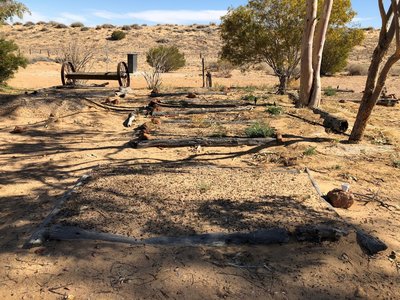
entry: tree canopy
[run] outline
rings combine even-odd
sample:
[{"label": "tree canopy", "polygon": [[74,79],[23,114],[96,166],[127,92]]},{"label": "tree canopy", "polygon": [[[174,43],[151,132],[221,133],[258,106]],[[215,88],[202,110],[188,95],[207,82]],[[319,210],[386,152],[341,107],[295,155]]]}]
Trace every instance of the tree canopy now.
[{"label": "tree canopy", "polygon": [[300,46],[302,35],[302,29],[301,24],[304,17],[305,9],[302,0],[252,0],[245,6],[241,6],[235,9],[230,9],[225,17],[222,18],[221,33],[223,44],[221,56],[226,59],[237,65],[242,66],[265,62],[271,67],[280,80],[280,92],[285,92],[287,81],[292,75],[300,60]]},{"label": "tree canopy", "polygon": [[[301,44],[306,12],[306,2],[302,0],[250,0],[247,5],[229,9],[228,14],[222,18],[221,29],[221,35],[223,43],[221,54],[222,58],[229,60],[234,64],[242,67],[262,62],[266,62],[280,79],[279,92],[284,92],[288,80],[295,75],[295,71],[300,61]],[[354,44],[348,32],[343,30],[356,15],[352,8],[350,0],[334,0],[327,39],[327,48],[345,45],[348,49],[350,44],[350,51]],[[327,57],[323,66],[335,64],[337,56],[331,59]],[[343,66],[343,58],[339,66],[334,65],[335,70]],[[322,9],[322,1],[319,1],[319,16]],[[338,49],[334,49],[327,54],[334,53]],[[341,43],[336,43],[339,35]]]},{"label": "tree canopy", "polygon": [[23,4],[19,2],[12,0],[0,0],[0,22],[2,23],[6,21],[6,20],[15,16],[22,18],[24,13],[29,11],[27,7]]}]

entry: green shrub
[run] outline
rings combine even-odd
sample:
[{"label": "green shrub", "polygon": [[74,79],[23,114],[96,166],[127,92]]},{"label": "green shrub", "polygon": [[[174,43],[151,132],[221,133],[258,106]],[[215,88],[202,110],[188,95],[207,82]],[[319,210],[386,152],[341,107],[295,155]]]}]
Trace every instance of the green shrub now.
[{"label": "green shrub", "polygon": [[267,112],[272,115],[277,116],[275,115],[279,115],[283,113],[283,108],[279,106],[273,105],[268,105],[266,109],[266,113]]},{"label": "green shrub", "polygon": [[308,148],[302,153],[306,156],[311,156],[316,154],[316,147],[310,147]]},{"label": "green shrub", "polygon": [[84,24],[80,22],[75,22],[71,24],[70,27],[75,28],[80,28],[84,27]]},{"label": "green shrub", "polygon": [[46,25],[48,24],[44,21],[40,21],[35,24],[37,25]]},{"label": "green shrub", "polygon": [[88,31],[91,29],[88,27],[83,27],[82,26],[81,31]]},{"label": "green shrub", "polygon": [[125,25],[121,27],[122,30],[127,31],[131,30],[133,28],[129,25]]},{"label": "green shrub", "polygon": [[361,44],[364,39],[364,30],[352,28],[342,27],[337,28],[331,28],[328,32],[323,54],[322,62],[321,67],[321,74],[324,75],[334,74],[338,72],[343,71],[346,67],[348,58],[353,48],[357,45]]},{"label": "green shrub", "polygon": [[326,96],[335,96],[337,93],[336,89],[335,89],[330,86],[329,87],[325,89],[324,94]]},{"label": "green shrub", "polygon": [[248,94],[250,95],[246,95],[241,98],[242,100],[246,101],[253,102],[257,101],[258,98],[252,94]]},{"label": "green shrub", "polygon": [[398,168],[400,168],[400,159],[398,160],[393,160],[393,167]]},{"label": "green shrub", "polygon": [[173,71],[185,66],[186,62],[184,54],[180,52],[176,46],[159,46],[151,49],[146,53],[146,60],[149,65],[157,69],[161,72],[168,72]]},{"label": "green shrub", "polygon": [[126,37],[126,33],[124,31],[118,30],[116,30],[112,32],[111,36],[111,40],[115,41],[124,39]]},{"label": "green shrub", "polygon": [[13,25],[15,26],[19,26],[24,25],[20,22],[14,22]]},{"label": "green shrub", "polygon": [[4,39],[0,39],[0,84],[4,84],[5,81],[12,77],[19,67],[26,67],[28,62],[26,58],[21,55],[16,53],[18,50],[18,46],[12,41],[8,41]]},{"label": "green shrub", "polygon": [[272,128],[271,128],[269,124],[264,122],[257,122],[245,129],[245,133],[247,137],[253,138],[262,137],[270,137],[274,136],[275,132],[276,131]]}]

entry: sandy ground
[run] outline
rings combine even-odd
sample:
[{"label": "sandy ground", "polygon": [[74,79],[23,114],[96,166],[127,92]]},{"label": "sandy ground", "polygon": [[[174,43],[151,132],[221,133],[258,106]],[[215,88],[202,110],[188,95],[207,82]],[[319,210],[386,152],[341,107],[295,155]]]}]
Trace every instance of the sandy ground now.
[{"label": "sandy ground", "polygon": [[[128,113],[102,108],[84,99],[89,97],[99,104],[115,94],[115,82],[108,88],[70,90],[66,89],[42,89],[60,84],[59,64],[40,61],[21,71],[8,84],[21,90],[0,97],[0,266],[0,297],[4,299],[228,299],[336,299],[341,298],[400,299],[399,259],[400,251],[399,191],[400,170],[393,164],[400,159],[399,108],[376,107],[364,142],[357,145],[346,144],[346,136],[327,132],[322,128],[284,114],[274,117],[266,113],[263,106],[267,102],[275,102],[287,112],[293,112],[307,119],[322,122],[317,116],[306,110],[296,110],[289,99],[265,93],[274,90],[277,79],[262,72],[241,73],[234,70],[232,78],[214,78],[219,90],[239,86],[243,89],[230,89],[227,96],[201,96],[197,100],[212,104],[215,100],[242,104],[241,96],[252,94],[265,97],[254,111],[239,115],[242,125],[232,122],[239,114],[212,115],[189,118],[183,126],[169,125],[170,118],[161,118],[161,127],[151,134],[167,137],[174,133],[207,136],[223,129],[229,135],[240,135],[252,119],[265,120],[285,135],[286,143],[269,147],[181,148],[166,149],[160,148],[134,149],[128,144],[134,137],[132,130],[121,126]],[[354,232],[337,243],[316,244],[291,242],[285,245],[268,246],[196,247],[178,247],[132,246],[90,241],[68,242],[49,241],[42,247],[25,250],[22,245],[52,209],[57,199],[83,175],[93,172],[107,172],[110,176],[98,179],[82,189],[82,195],[66,205],[82,206],[82,199],[92,204],[94,209],[114,201],[126,209],[133,209],[126,196],[138,189],[145,200],[150,193],[160,200],[156,206],[143,204],[143,215],[133,221],[125,212],[118,219],[114,210],[107,206],[101,217],[94,211],[84,208],[79,215],[64,218],[64,222],[79,222],[82,226],[92,217],[97,223],[85,227],[136,235],[141,228],[129,229],[129,224],[143,228],[149,214],[161,232],[147,231],[153,235],[168,233],[160,216],[164,216],[168,224],[192,226],[191,230],[202,232],[228,230],[221,220],[221,213],[225,211],[232,230],[245,229],[245,223],[238,221],[233,212],[243,214],[245,206],[235,207],[242,199],[260,201],[260,193],[268,193],[267,180],[273,195],[281,194],[295,202],[304,201],[314,210],[320,204],[304,173],[305,166],[309,168],[325,194],[345,182],[350,183],[358,201],[348,210],[336,210],[346,221],[378,237],[388,245],[388,250],[370,258],[357,245]],[[352,89],[357,93],[324,97],[323,108],[348,119],[352,125],[359,104],[343,100],[360,99],[365,84],[365,76],[323,78],[323,85]],[[135,181],[134,173],[126,176],[111,171],[135,169],[147,164],[160,171],[168,163],[189,163],[195,168],[209,166],[223,170],[219,177],[208,171],[192,171],[185,182],[180,173],[171,178],[164,173]],[[200,87],[197,46],[204,44],[182,41],[182,45],[193,57],[187,70],[164,75],[163,91],[185,87],[194,88]],[[222,192],[227,199],[222,208],[217,206],[215,223],[210,223],[210,216],[199,218],[197,206],[178,206],[174,200],[217,200]],[[121,101],[120,106],[136,108],[146,105],[149,101],[142,76],[138,73],[133,79],[133,93]],[[276,222],[289,227],[302,219],[295,214],[307,214],[301,205],[276,211]],[[47,37],[37,28],[18,31],[20,43],[41,48],[44,42],[34,36]],[[251,229],[261,220],[274,219],[265,208],[249,218],[247,224]],[[388,92],[400,95],[399,77],[389,77]],[[149,28],[143,30],[143,35],[157,32],[157,37],[165,37],[169,30]],[[288,170],[288,161],[299,177],[285,176],[273,170]],[[187,189],[185,196],[175,193],[178,178]],[[216,53],[218,41],[211,39],[208,45],[211,53]],[[10,134],[16,125],[26,127],[21,134]],[[192,218],[171,218],[173,210]],[[366,60],[366,48],[357,49],[361,60]],[[140,125],[150,120],[140,115],[135,125]],[[160,187],[170,190],[171,199],[166,198]],[[53,41],[58,40],[59,31],[51,30]],[[233,168],[240,168],[229,177],[224,173]],[[109,32],[105,31],[95,38],[105,38]],[[195,39],[197,33],[189,31],[188,35]],[[148,211],[156,207],[159,214]],[[188,100],[177,97],[169,100]],[[170,185],[160,184],[165,179]],[[278,203],[270,198],[267,203]],[[147,190],[146,181],[152,182]],[[101,187],[108,192],[96,190]],[[282,201],[282,205],[293,203]]]},{"label": "sandy ground", "polygon": [[[127,143],[134,138],[132,131],[121,126],[127,114],[103,109],[85,100],[97,98],[98,104],[113,94],[113,89],[98,89],[64,90],[50,89],[27,95],[2,96],[1,143],[1,252],[3,287],[0,291],[2,298],[55,299],[69,296],[76,299],[171,298],[269,298],[273,299],[354,297],[395,299],[399,296],[397,288],[400,284],[395,260],[389,257],[392,251],[400,250],[399,229],[399,170],[391,165],[398,152],[397,108],[378,107],[367,136],[367,142],[357,145],[342,144],[346,137],[325,132],[324,128],[311,125],[285,115],[274,117],[268,116],[260,105],[253,113],[258,120],[261,116],[289,137],[286,145],[263,148],[255,147],[203,148],[199,153],[190,148],[164,149],[160,148],[132,149]],[[49,242],[43,247],[24,251],[21,246],[50,211],[57,198],[82,175],[99,166],[103,169],[136,168],[146,163],[158,168],[168,162],[187,162],[188,158],[191,163],[219,167],[241,167],[243,171],[232,172],[232,178],[228,180],[221,175],[221,183],[211,188],[206,182],[215,182],[209,171],[197,177],[198,182],[183,182],[196,190],[186,192],[188,199],[204,196],[199,190],[213,189],[211,195],[220,192],[218,187],[234,183],[230,205],[223,208],[229,214],[234,210],[241,193],[246,197],[246,188],[255,190],[257,181],[247,186],[244,174],[266,175],[259,181],[269,180],[272,170],[285,168],[285,161],[294,161],[294,169],[303,172],[306,166],[310,168],[325,193],[344,182],[350,182],[353,191],[362,195],[377,195],[377,199],[391,205],[388,209],[375,202],[370,203],[358,202],[348,211],[337,210],[347,221],[376,235],[388,244],[388,250],[370,260],[358,247],[353,233],[338,243],[324,243],[320,245],[291,243],[283,246],[255,247],[248,246],[219,248],[199,247],[170,247],[128,246],[96,242]],[[136,187],[143,196],[157,192],[161,200],[166,201],[156,180],[147,190],[143,185],[146,179],[139,180],[116,173],[89,186],[89,202],[97,208],[96,201],[102,201],[105,216],[112,214],[95,228],[127,234],[125,224],[144,225],[146,217],[131,220],[125,216],[118,220],[107,204],[113,199],[123,207],[133,207],[121,191],[131,194]],[[317,198],[308,182],[296,183],[296,179],[279,191],[292,199]],[[325,108],[353,119],[358,104],[349,102],[339,104],[333,97],[324,102]],[[147,103],[145,90],[135,90],[134,94],[123,100],[120,106],[140,107]],[[187,220],[183,222],[178,218],[174,224],[197,226],[217,231],[221,225]],[[275,222],[289,224],[297,211],[286,206]],[[276,194],[277,188],[291,176],[276,175],[270,180],[272,194]],[[238,101],[246,91],[233,91],[226,96],[218,96],[218,101]],[[262,101],[275,101],[284,107],[286,111],[292,111],[290,101],[284,97],[273,96]],[[160,217],[150,214],[161,231],[155,234],[168,233]],[[177,190],[175,178],[162,173],[160,179],[169,178],[171,192]],[[248,220],[251,228],[267,214],[266,210],[259,212],[261,218],[253,217]],[[22,134],[9,134],[15,125],[28,127]],[[318,121],[318,117],[305,110],[296,111],[305,117]],[[195,119],[186,134],[193,135],[200,120]],[[160,215],[171,218],[171,211],[183,211],[172,206]],[[228,132],[239,134],[241,129],[227,123]],[[103,200],[96,191],[96,187],[108,188]],[[316,147],[316,153],[308,157],[302,153],[311,147]],[[245,229],[244,223],[236,221],[231,229]],[[214,101],[216,96],[202,96],[207,103]],[[149,120],[141,116],[135,123],[139,125]],[[263,190],[267,194],[268,188],[263,184],[253,197]],[[212,133],[212,129],[199,127],[204,134]],[[171,133],[171,128],[166,124],[165,131]],[[155,206],[162,210],[162,201]],[[337,94],[336,99],[349,96]],[[243,190],[239,185],[243,176]],[[160,118],[167,124],[169,118]],[[263,90],[253,92],[262,95]],[[306,183],[307,189],[299,188]],[[292,215],[285,220],[284,214]]]}]

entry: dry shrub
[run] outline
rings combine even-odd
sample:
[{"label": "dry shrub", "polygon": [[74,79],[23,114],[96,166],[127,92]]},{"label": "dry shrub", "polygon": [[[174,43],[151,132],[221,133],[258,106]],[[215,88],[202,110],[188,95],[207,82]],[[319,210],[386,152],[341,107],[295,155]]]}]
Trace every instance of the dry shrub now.
[{"label": "dry shrub", "polygon": [[207,69],[208,71],[216,73],[215,76],[215,77],[224,78],[228,78],[232,77],[232,74],[231,73],[234,68],[234,67],[229,61],[225,60],[219,60],[216,62],[212,62],[208,64]]},{"label": "dry shrub", "polygon": [[63,29],[68,28],[68,26],[62,23],[59,23],[55,25],[54,28],[59,29]]},{"label": "dry shrub", "polygon": [[71,24],[70,27],[75,28],[80,28],[84,27],[84,24],[81,22],[75,22]]},{"label": "dry shrub", "polygon": [[111,29],[115,28],[115,26],[111,24],[105,24],[101,25],[101,28],[106,29]]},{"label": "dry shrub", "polygon": [[30,21],[27,22],[23,25],[26,27],[31,27],[35,25],[36,24]]},{"label": "dry shrub", "polygon": [[96,50],[95,45],[88,43],[80,43],[78,39],[75,39],[63,45],[60,50],[60,57],[58,60],[62,62],[71,62],[75,67],[76,71],[85,71],[90,70],[93,64],[93,60]]},{"label": "dry shrub", "polygon": [[368,66],[366,65],[357,64],[353,64],[349,66],[348,66],[347,70],[350,76],[364,76],[368,75]]}]

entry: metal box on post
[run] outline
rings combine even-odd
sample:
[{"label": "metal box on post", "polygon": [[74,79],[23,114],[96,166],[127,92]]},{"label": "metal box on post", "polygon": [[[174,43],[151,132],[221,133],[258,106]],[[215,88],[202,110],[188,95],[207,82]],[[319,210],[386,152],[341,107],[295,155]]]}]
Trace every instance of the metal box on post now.
[{"label": "metal box on post", "polygon": [[129,73],[133,73],[137,72],[138,62],[138,54],[136,53],[129,53],[131,54],[127,54],[128,60],[128,67]]}]

